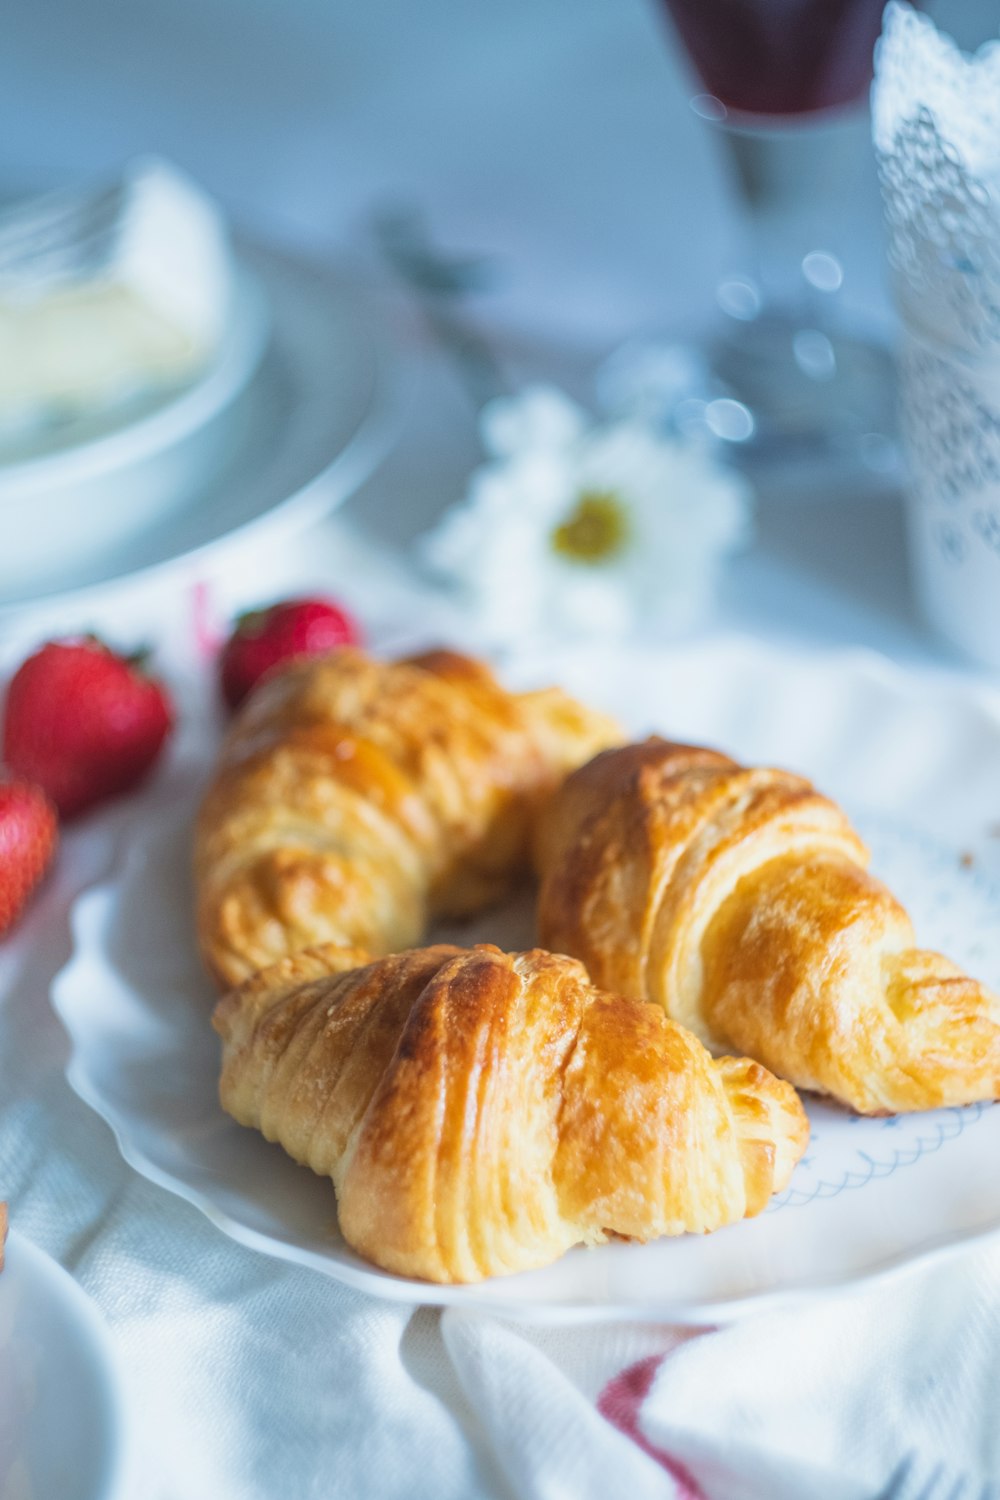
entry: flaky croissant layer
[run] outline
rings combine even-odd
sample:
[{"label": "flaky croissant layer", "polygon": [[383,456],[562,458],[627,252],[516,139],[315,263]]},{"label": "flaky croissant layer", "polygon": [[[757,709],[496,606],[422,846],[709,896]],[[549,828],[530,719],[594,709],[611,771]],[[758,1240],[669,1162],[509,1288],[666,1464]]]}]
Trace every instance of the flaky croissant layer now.
[{"label": "flaky croissant layer", "polygon": [[439,1282],[466,1282],[545,1265],[577,1243],[708,1231],[757,1212],[785,1185],[808,1140],[808,1123],[794,1090],[746,1058],[713,1059],[698,1040],[654,1006],[598,991],[578,962],[542,951],[508,954],[488,945],[464,950],[445,945],[414,950],[366,964],[360,952],[328,945],[297,954],[254,976],[219,1002],[213,1022],[223,1039],[222,1104],[240,1123],[258,1128],[300,1162],[334,1181],[343,1236],[359,1253],[392,1272]]},{"label": "flaky croissant layer", "polygon": [[479,661],[446,650],[388,664],[345,647],[325,657],[296,662],[260,686],[232,726],[199,813],[194,850],[198,936],[207,965],[223,986],[234,984],[276,959],[318,942],[359,944],[372,953],[390,952],[419,942],[432,916],[464,916],[498,898],[528,861],[528,833],[538,805],[569,771],[622,737],[616,725],[555,689],[509,694]]},{"label": "flaky croissant layer", "polygon": [[867,872],[868,853],[842,811],[801,777],[769,768],[745,768],[715,751],[652,740],[603,753],[570,777],[545,810],[538,834],[539,930],[543,944],[581,959],[595,983],[656,1001],[709,1044],[745,1052],[799,1087],[832,1095],[862,1113],[893,1113],[1000,1098],[1000,998],[940,955],[917,948],[908,916],[889,891]]}]

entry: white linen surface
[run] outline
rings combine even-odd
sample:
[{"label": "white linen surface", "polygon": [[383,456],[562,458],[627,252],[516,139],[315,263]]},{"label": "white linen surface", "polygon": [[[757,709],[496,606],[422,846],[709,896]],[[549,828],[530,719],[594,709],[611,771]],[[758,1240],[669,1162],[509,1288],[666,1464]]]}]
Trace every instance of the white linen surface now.
[{"label": "white linen surface", "polygon": [[[194,760],[205,760],[216,732],[205,669],[176,610],[159,632],[182,723],[167,763],[147,790],[89,818],[67,833],[55,875],[15,935],[0,947],[0,1194],[10,1197],[16,1227],[66,1265],[103,1309],[112,1327],[136,1426],[138,1454],[127,1495],[158,1500],[263,1500],[336,1496],[421,1497],[679,1497],[683,1500],[844,1500],[987,1500],[1000,1495],[1000,1245],[888,1284],[696,1335],[644,1324],[532,1330],[474,1315],[387,1305],[233,1244],[197,1211],[140,1178],[122,1161],[109,1129],[72,1094],[63,1077],[68,1042],[46,999],[51,978],[69,954],[68,913],[74,893],[109,870],[123,841],[137,838]],[[424,631],[445,628],[426,606]],[[392,632],[389,614],[376,629]]]}]

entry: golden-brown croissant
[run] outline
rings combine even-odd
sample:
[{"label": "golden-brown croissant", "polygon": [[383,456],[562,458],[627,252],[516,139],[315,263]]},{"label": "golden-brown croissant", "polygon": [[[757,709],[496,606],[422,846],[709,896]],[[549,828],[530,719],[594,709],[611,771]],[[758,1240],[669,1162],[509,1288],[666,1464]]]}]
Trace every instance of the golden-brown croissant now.
[{"label": "golden-brown croissant", "polygon": [[195,852],[198,935],[205,961],[222,984],[233,984],[281,956],[318,942],[358,944],[376,955],[418,942],[431,916],[463,916],[498,898],[527,861],[529,824],[540,800],[573,768],[623,736],[610,720],[585,708],[557,689],[521,694],[507,693],[480,662],[443,650],[398,663],[378,663],[356,650],[343,649],[323,658],[297,662],[259,687],[226,738],[198,819]]},{"label": "golden-brown croissant", "polygon": [[800,777],[774,769],[746,769],[717,752],[654,740],[605,752],[573,775],[548,806],[538,830],[539,934],[546,946],[582,959],[595,983],[656,1001],[709,1044],[742,1050],[799,1087],[832,1095],[862,1113],[898,1112],[1000,1098],[1000,999],[940,955],[916,948],[910,919],[885,886],[867,873],[868,853],[841,810]]},{"label": "golden-brown croissant", "polygon": [[794,1090],[745,1058],[713,1060],[697,1039],[651,1005],[597,991],[578,962],[540,951],[508,955],[489,945],[466,950],[443,945],[405,952],[358,967],[364,955],[329,945],[299,953],[257,974],[218,1002],[213,1022],[224,1040],[221,1098],[226,1110],[335,1183],[342,1233],[356,1251],[392,1272],[442,1282],[464,1282],[545,1265],[576,1243],[707,1231],[758,1212],[787,1181],[808,1140],[808,1123]]}]

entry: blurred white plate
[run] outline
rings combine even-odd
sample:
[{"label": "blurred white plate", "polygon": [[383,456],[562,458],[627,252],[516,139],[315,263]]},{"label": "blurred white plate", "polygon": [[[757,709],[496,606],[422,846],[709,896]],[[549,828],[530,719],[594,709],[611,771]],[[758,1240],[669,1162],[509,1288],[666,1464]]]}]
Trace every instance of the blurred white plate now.
[{"label": "blurred white plate", "polygon": [[246,442],[266,385],[258,380],[267,340],[267,306],[256,281],[245,274],[238,280],[233,319],[216,357],[190,386],[162,400],[152,410],[95,437],[17,462],[0,464],[0,520],[5,542],[0,554],[0,600],[23,597],[25,591],[48,592],[66,579],[97,570],[196,502]]},{"label": "blurred white plate", "polygon": [[[787,1191],[759,1218],[707,1236],[575,1251],[545,1270],[470,1287],[437,1287],[393,1277],[359,1260],[338,1237],[332,1187],[223,1114],[217,1102],[218,1043],[208,1023],[213,997],[194,953],[188,868],[190,809],[180,808],[156,835],[135,849],[117,880],[82,897],[75,912],[75,956],[56,982],[54,1000],[72,1038],[70,1083],[115,1129],[123,1153],[139,1171],[202,1208],[222,1229],[243,1243],[326,1273],[379,1297],[487,1308],[501,1315],[548,1321],[628,1316],[694,1322],[725,1320],[798,1295],[814,1294],[900,1269],[1000,1229],[1000,1107],[975,1107],[867,1121],[812,1101],[813,1140]],[[1000,890],[980,873],[1000,812],[1000,715],[974,695],[895,673],[871,657],[800,658],[739,642],[670,652],[565,653],[505,674],[524,685],[554,680],[619,714],[637,734],[656,727],[678,738],[719,745],[743,758],[801,768],[851,808],[879,808],[858,820],[874,846],[875,865],[909,906],[923,942],[944,949],[995,986],[1000,984]],[[513,948],[532,941],[530,898],[459,931],[461,942],[489,938]]]},{"label": "blurred white plate", "polygon": [[160,401],[153,409],[87,439],[0,466],[0,520],[6,544],[0,553],[0,600],[32,590],[47,592],[66,576],[104,567],[105,562],[190,505],[219,475],[246,442],[265,388],[259,379],[267,338],[267,306],[257,281],[244,272],[237,280],[233,321],[215,358],[194,382]]},{"label": "blurred white plate", "polygon": [[125,1441],[122,1403],[107,1334],[96,1308],[65,1270],[13,1230],[7,1242],[6,1265],[0,1276],[0,1495],[42,1500],[109,1500],[122,1496]]},{"label": "blurred white plate", "polygon": [[[388,358],[372,312],[358,292],[329,273],[272,249],[242,245],[239,258],[251,285],[256,283],[270,319],[270,341],[249,392],[241,398],[238,412],[242,438],[210,483],[185,489],[187,499],[132,535],[107,535],[101,545],[84,553],[59,553],[59,564],[37,578],[30,570],[0,570],[0,621],[31,608],[77,610],[96,589],[106,601],[110,586],[126,587],[169,569],[203,569],[223,547],[230,548],[243,539],[258,541],[266,530],[283,534],[310,523],[346,499],[376,464],[388,440]],[[247,325],[241,358],[244,365],[263,323],[254,312],[254,328]],[[150,461],[169,463],[175,450],[169,444]],[[48,462],[79,462],[74,452]],[[149,419],[154,424],[170,417],[172,408]],[[91,503],[101,505],[99,478]]]}]

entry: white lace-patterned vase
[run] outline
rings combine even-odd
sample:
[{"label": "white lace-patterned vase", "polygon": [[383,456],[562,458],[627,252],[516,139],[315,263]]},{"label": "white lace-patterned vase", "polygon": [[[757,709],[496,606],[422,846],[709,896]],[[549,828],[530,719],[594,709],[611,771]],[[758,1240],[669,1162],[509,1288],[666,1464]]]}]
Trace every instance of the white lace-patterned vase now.
[{"label": "white lace-patterned vase", "polygon": [[909,467],[908,519],[915,587],[924,614],[937,630],[980,661],[1000,667],[1000,41],[968,58],[924,16],[893,0],[887,9],[873,92],[873,130],[885,205],[894,293],[902,318],[900,369],[901,429]]}]

